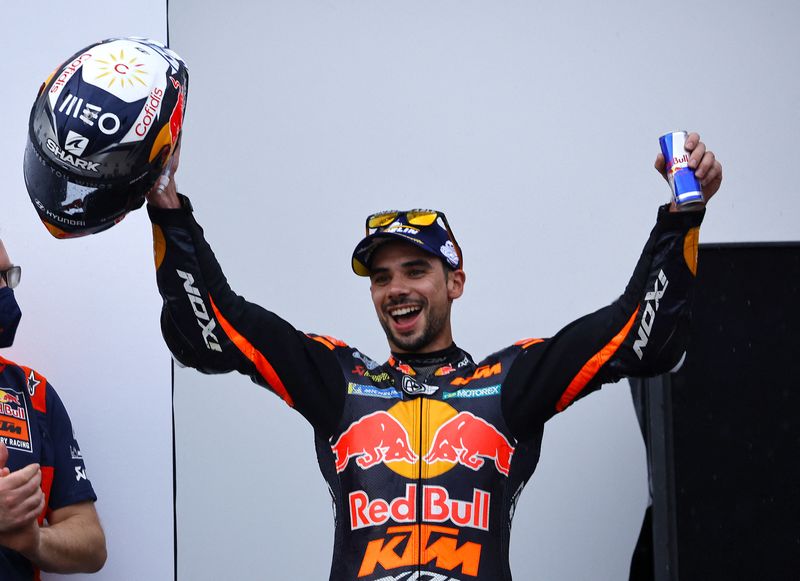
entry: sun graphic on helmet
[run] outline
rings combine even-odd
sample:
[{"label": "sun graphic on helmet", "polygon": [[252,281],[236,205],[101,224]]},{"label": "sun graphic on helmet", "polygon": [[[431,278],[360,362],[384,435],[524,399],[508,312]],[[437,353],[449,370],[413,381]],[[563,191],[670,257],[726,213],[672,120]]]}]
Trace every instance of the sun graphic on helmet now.
[{"label": "sun graphic on helmet", "polygon": [[101,72],[94,80],[98,80],[104,77],[109,77],[108,88],[111,88],[118,79],[122,87],[129,86],[133,86],[136,81],[147,87],[145,80],[149,75],[148,71],[143,69],[145,63],[136,63],[138,57],[134,56],[126,61],[124,49],[120,49],[118,56],[109,52],[109,60],[104,60],[99,58],[95,59],[97,63],[102,63],[97,67]]}]

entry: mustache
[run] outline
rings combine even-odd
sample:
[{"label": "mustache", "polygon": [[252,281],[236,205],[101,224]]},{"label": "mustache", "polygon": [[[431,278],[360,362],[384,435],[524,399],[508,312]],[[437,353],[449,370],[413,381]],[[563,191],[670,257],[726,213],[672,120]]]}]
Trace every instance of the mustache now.
[{"label": "mustache", "polygon": [[424,307],[427,303],[426,301],[418,299],[411,300],[411,299],[398,298],[396,299],[389,299],[383,306],[384,311],[393,307],[400,306],[413,306]]}]

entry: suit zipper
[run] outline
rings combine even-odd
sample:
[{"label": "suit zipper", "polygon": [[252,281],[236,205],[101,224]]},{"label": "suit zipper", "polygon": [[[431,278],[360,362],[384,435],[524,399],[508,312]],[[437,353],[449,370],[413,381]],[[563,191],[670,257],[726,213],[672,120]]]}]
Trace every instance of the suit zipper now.
[{"label": "suit zipper", "polygon": [[419,396],[420,408],[418,458],[418,467],[417,488],[416,492],[417,500],[417,524],[418,528],[417,541],[417,573],[421,575],[422,539],[422,522],[423,508],[422,504],[423,500],[422,487],[423,453],[423,443],[425,439],[424,429],[425,425],[424,418],[424,413],[425,409],[423,396]]}]

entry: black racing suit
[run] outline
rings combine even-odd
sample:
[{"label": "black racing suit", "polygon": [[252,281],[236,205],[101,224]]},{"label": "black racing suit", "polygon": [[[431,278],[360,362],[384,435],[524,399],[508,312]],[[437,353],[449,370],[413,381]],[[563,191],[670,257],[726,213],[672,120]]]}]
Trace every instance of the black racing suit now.
[{"label": "black racing suit", "polygon": [[703,212],[670,213],[663,207],[624,294],[610,305],[571,323],[550,339],[524,339],[477,362],[455,345],[440,353],[411,356],[393,355],[381,365],[337,339],[300,332],[276,315],[232,292],[184,197],[182,210],[149,209],[154,231],[158,288],[164,300],[161,320],[164,338],[178,362],[209,374],[237,370],[274,392],[313,424],[319,466],[332,491],[335,508],[335,541],[331,581],[386,581],[511,580],[508,556],[511,521],[516,501],[538,462],[544,422],[582,395],[623,377],[665,373],[680,363],[685,352],[696,261],[697,232]]}]

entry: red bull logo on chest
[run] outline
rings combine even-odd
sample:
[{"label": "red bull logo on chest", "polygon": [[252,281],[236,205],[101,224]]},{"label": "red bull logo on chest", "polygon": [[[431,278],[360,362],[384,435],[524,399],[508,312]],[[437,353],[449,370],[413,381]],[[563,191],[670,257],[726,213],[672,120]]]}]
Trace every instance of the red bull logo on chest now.
[{"label": "red bull logo on chest", "polygon": [[467,527],[488,531],[491,496],[489,492],[474,488],[472,500],[459,500],[451,497],[447,489],[440,486],[422,486],[422,498],[421,516],[417,504],[417,484],[407,484],[405,496],[389,500],[381,498],[370,499],[366,491],[360,490],[349,493],[350,524],[351,530],[383,525],[390,521],[399,524],[416,523],[419,517],[426,522],[451,523],[461,527]]},{"label": "red bull logo on chest", "polygon": [[431,463],[441,461],[458,463],[476,471],[484,465],[486,459],[493,460],[496,468],[502,474],[508,476],[510,469],[511,459],[514,449],[508,441],[493,425],[469,412],[461,412],[451,420],[439,427],[435,434],[429,451],[424,458],[424,462]]},{"label": "red bull logo on chest", "polygon": [[31,453],[32,448],[29,418],[26,401],[22,392],[6,388],[0,390],[0,439],[7,447]]},{"label": "red bull logo on chest", "polygon": [[459,412],[447,403],[429,398],[399,402],[387,410],[374,412],[351,423],[332,445],[336,469],[340,474],[353,459],[362,470],[381,464],[409,479],[426,479],[436,477],[460,465],[475,471],[481,469],[488,460],[501,475],[509,476],[514,448],[507,438],[491,423],[469,412]]},{"label": "red bull logo on chest", "polygon": [[356,458],[356,462],[363,470],[382,462],[403,462],[412,463],[416,461],[418,457],[412,450],[408,434],[405,428],[397,419],[387,412],[379,411],[363,417],[350,425],[332,447],[336,460],[336,469],[338,474],[343,471],[351,458]]}]

